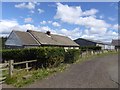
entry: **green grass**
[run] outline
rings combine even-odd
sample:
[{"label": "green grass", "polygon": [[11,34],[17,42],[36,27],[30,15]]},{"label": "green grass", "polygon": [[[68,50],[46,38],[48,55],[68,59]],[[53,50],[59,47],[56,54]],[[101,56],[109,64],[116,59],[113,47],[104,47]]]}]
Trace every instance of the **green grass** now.
[{"label": "green grass", "polygon": [[[15,87],[22,87],[26,85],[30,84],[36,81],[36,80],[40,80],[52,74],[55,74],[57,72],[61,72],[65,70],[68,65],[66,64],[61,64],[61,65],[55,68],[51,68],[43,69],[45,68],[41,69],[35,70],[34,69],[29,71],[30,72],[26,72],[26,70],[23,70],[19,72],[14,73],[11,79],[8,75],[6,80],[5,82],[8,84],[10,84],[14,86]],[[28,79],[23,79],[23,75],[24,77],[26,75],[30,75],[32,76]]]},{"label": "green grass", "polygon": [[89,55],[86,57],[79,57],[81,58],[74,63],[81,63],[85,61],[92,60],[93,58],[102,57],[108,55],[112,55],[120,53],[120,52],[113,51],[109,51],[105,53],[98,54],[94,55],[96,54],[90,55]]}]

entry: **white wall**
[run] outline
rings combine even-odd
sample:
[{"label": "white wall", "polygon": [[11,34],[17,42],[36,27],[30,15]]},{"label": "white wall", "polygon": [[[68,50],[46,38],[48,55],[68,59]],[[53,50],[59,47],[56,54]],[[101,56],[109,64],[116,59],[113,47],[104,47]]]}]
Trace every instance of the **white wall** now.
[{"label": "white wall", "polygon": [[24,48],[36,48],[40,46],[38,46],[24,46]]},{"label": "white wall", "polygon": [[98,44],[95,46],[99,46],[102,47],[102,50],[106,49],[107,50],[111,50],[115,49],[115,46],[110,45],[106,45]]},{"label": "white wall", "polygon": [[79,47],[64,47],[65,51],[67,51],[67,49],[79,49]]},{"label": "white wall", "polygon": [[100,46],[103,51],[105,49],[105,45],[101,44],[96,44],[96,46]]}]

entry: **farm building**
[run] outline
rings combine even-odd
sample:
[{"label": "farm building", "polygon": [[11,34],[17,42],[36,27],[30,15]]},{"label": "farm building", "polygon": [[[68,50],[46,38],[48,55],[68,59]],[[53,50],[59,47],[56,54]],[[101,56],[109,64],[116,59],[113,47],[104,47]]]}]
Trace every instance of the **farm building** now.
[{"label": "farm building", "polygon": [[65,49],[72,48],[70,49],[76,48],[74,49],[79,49],[79,45],[69,38],[68,37],[59,35],[51,34],[50,31],[48,31],[45,33],[36,31],[28,30],[26,31],[28,32],[16,31],[13,30],[10,34],[6,42],[5,41],[6,48],[29,48],[33,47],[48,46],[53,46],[64,47]]},{"label": "farm building", "polygon": [[112,43],[111,44],[115,46],[115,49],[120,49],[120,39],[116,40],[118,39],[114,40],[116,39],[112,40]]},{"label": "farm building", "polygon": [[100,41],[92,40],[80,38],[79,38],[75,40],[74,41],[81,46],[100,46],[104,51],[104,49],[109,50],[114,49],[114,45],[113,47],[110,43],[104,43]]}]

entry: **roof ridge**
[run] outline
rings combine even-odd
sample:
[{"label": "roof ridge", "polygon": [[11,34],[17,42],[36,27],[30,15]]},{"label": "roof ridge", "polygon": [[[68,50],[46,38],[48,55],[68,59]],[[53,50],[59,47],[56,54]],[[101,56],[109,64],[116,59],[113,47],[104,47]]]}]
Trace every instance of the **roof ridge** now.
[{"label": "roof ridge", "polygon": [[[35,32],[47,34],[45,32],[33,30],[27,30],[27,32],[31,31],[29,32]],[[68,37],[64,35],[54,34],[50,34],[53,35],[66,37],[68,38]]]}]

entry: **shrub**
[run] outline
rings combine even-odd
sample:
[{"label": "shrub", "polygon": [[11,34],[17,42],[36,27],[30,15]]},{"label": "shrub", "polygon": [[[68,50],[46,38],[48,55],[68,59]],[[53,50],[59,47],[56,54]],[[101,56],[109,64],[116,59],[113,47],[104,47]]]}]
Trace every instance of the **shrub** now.
[{"label": "shrub", "polygon": [[85,47],[80,47],[81,51],[89,51],[94,50],[92,51],[97,51],[101,50],[101,47],[99,46],[83,46]]},{"label": "shrub", "polygon": [[80,50],[78,49],[68,49],[66,53],[65,54],[65,63],[73,63],[77,60],[79,59],[80,55]]},{"label": "shrub", "polygon": [[2,53],[2,59],[5,60],[17,60],[15,59],[19,60],[21,56],[20,54],[20,50],[3,50]]},{"label": "shrub", "polygon": [[38,63],[43,65],[40,65],[44,67],[46,68],[47,67],[55,67],[61,64],[64,60],[64,52],[65,52],[63,48],[56,48],[50,47],[48,48],[43,48],[38,50],[38,57],[37,55]]},{"label": "shrub", "polygon": [[47,67],[55,67],[59,65],[60,63],[64,61],[64,52],[65,52],[63,48],[51,47],[41,47],[39,48],[32,48],[26,49],[28,48],[24,49],[21,49],[7,50],[2,51],[2,56],[3,60],[11,60],[11,59],[15,61],[13,62],[17,62],[32,60],[36,59],[38,60],[36,64],[38,67],[42,67],[40,66]]},{"label": "shrub", "polygon": [[27,60],[31,60],[36,59],[36,49],[34,48],[30,48],[32,49],[19,49],[7,50],[3,50],[2,53],[2,57],[3,61],[6,60],[11,60],[11,59],[15,61],[13,62],[19,62]]}]

